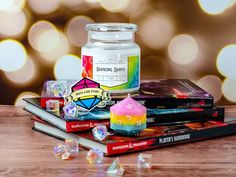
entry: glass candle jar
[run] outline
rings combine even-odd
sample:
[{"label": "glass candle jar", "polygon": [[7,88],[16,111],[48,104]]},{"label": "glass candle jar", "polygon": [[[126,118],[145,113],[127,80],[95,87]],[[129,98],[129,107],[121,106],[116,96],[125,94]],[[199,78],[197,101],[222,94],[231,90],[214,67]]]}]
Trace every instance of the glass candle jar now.
[{"label": "glass candle jar", "polygon": [[102,88],[111,92],[112,93],[125,93],[135,91],[139,89],[140,83],[140,50],[139,46],[135,43],[134,38],[134,34],[137,29],[137,25],[133,24],[123,23],[100,23],[96,24],[90,24],[86,25],[86,29],[88,32],[88,41],[82,48],[81,56],[82,60],[83,74],[82,72],[83,77],[88,77],[100,83]]}]

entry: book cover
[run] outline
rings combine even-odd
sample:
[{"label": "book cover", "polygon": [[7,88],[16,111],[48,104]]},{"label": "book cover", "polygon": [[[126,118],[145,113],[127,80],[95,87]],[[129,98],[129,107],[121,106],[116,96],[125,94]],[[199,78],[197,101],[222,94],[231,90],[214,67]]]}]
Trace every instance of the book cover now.
[{"label": "book cover", "polygon": [[[26,103],[25,109],[29,112],[58,127],[61,128],[67,132],[71,132],[87,130],[91,129],[99,123],[109,126],[110,112],[109,107],[103,108],[96,108],[90,112],[82,114],[77,117],[66,117],[61,109],[58,115],[51,112],[47,112],[44,108],[41,107],[39,102],[40,98],[28,98],[30,99],[25,99]],[[184,108],[162,109],[157,108],[153,109],[147,109],[147,127],[158,125],[164,125],[177,123],[190,122],[195,122],[212,120],[217,121],[224,121],[224,107],[215,107],[211,108]]]},{"label": "book cover", "polygon": [[[208,107],[212,107],[214,103],[212,96],[204,90],[199,87],[188,79],[164,79],[162,80],[158,80],[151,82],[143,82],[141,83],[139,91],[131,93],[132,98],[138,101],[142,104],[148,108],[175,108],[182,107],[186,108],[197,107],[204,108]],[[47,96],[45,89],[45,85],[44,87],[41,99],[41,105],[44,109],[46,106],[46,102],[50,99],[56,99],[60,101],[60,106],[64,105],[63,97],[55,97]],[[112,99],[109,103],[110,106],[114,105],[114,104],[128,96],[126,95],[121,95],[113,94]],[[70,88],[71,84],[75,82],[70,81],[68,84],[68,89]]]},{"label": "book cover", "polygon": [[[140,86],[140,90],[136,93],[132,93],[131,95],[133,99],[138,100],[142,104],[148,108],[171,108],[186,107],[184,108],[199,107],[204,108],[208,107],[212,107],[214,103],[213,98],[209,93],[199,87],[188,79],[164,79],[162,80],[157,80],[153,82],[142,82]],[[115,104],[118,101],[123,99],[127,95],[121,96],[123,95],[112,95],[112,100],[109,105]]]},{"label": "book cover", "polygon": [[[40,98],[27,98],[23,100],[26,102],[24,109],[29,112],[47,122],[57,127],[66,132],[75,132],[89,130],[93,128],[99,124],[101,124],[105,125],[109,127],[110,123],[109,118],[109,112],[106,111],[108,110],[101,109],[97,109],[90,112],[89,113],[80,115],[78,118],[65,116],[63,111],[61,110],[57,113],[49,112],[40,106]],[[107,114],[106,118],[103,114]]]},{"label": "book cover", "polygon": [[236,133],[236,118],[229,118],[232,120],[228,121],[226,117],[226,122],[221,122],[211,121],[203,122],[187,123],[175,125],[167,126],[160,126],[150,127],[142,131],[134,136],[123,136],[116,133],[112,131],[109,132],[109,136],[105,140],[101,141],[94,139],[92,132],[83,133],[77,134],[69,134],[59,130],[55,127],[48,125],[35,121],[34,124],[34,129],[39,131],[61,139],[72,138],[77,139],[81,146],[88,148],[98,148],[102,150],[105,154],[109,156],[123,154],[131,152],[139,151],[172,145],[183,143],[185,143],[223,136],[234,134]]}]

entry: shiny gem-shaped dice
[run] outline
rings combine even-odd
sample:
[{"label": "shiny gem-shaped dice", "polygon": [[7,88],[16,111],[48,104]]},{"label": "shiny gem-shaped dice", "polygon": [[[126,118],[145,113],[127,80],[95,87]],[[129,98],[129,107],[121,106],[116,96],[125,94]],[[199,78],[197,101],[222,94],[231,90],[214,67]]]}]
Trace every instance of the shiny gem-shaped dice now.
[{"label": "shiny gem-shaped dice", "polygon": [[46,110],[51,112],[55,112],[59,111],[60,107],[60,103],[59,100],[49,100],[47,101],[46,102]]},{"label": "shiny gem-shaped dice", "polygon": [[102,162],[104,156],[102,151],[99,149],[90,149],[87,154],[87,159],[90,164],[98,164]]},{"label": "shiny gem-shaped dice", "polygon": [[92,129],[93,135],[95,139],[103,141],[101,140],[103,140],[107,137],[108,133],[107,128],[105,125],[100,125],[102,124],[98,125]]},{"label": "shiny gem-shaped dice", "polygon": [[53,148],[53,152],[54,156],[62,160],[65,160],[69,158],[70,157],[70,153],[69,150],[65,144],[58,144]]},{"label": "shiny gem-shaped dice", "polygon": [[106,171],[109,176],[111,175],[118,176],[122,176],[124,173],[124,169],[120,163],[119,160],[118,156],[109,167],[107,171]]},{"label": "shiny gem-shaped dice", "polygon": [[137,160],[138,165],[138,169],[150,169],[152,165],[151,162],[152,155],[150,154],[139,154]]},{"label": "shiny gem-shaped dice", "polygon": [[72,139],[66,139],[65,142],[66,145],[69,150],[69,151],[72,155],[76,155],[79,151],[79,145],[77,141]]},{"label": "shiny gem-shaped dice", "polygon": [[63,109],[65,116],[74,117],[76,116],[77,112],[77,106],[74,102],[70,102],[66,104],[63,108]]},{"label": "shiny gem-shaped dice", "polygon": [[67,82],[65,81],[47,81],[46,84],[46,89],[47,95],[55,97],[65,97],[67,94]]}]

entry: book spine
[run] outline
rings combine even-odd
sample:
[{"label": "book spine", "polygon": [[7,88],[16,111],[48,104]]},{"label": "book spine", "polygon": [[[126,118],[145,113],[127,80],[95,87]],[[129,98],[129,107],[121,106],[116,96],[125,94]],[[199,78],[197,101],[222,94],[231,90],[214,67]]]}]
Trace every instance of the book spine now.
[{"label": "book spine", "polygon": [[40,100],[40,105],[42,108],[46,108],[46,102],[49,100],[58,100],[60,103],[60,107],[63,107],[64,105],[64,98],[60,97],[43,97],[45,98],[41,97]]},{"label": "book spine", "polygon": [[210,108],[214,106],[213,98],[176,98],[172,97],[174,98],[153,99],[149,99],[145,101],[144,105],[149,108],[186,108]]},{"label": "book spine", "polygon": [[71,132],[76,132],[90,130],[95,127],[99,124],[101,124],[107,126],[109,129],[110,125],[110,120],[103,120],[93,121],[89,120],[91,121],[76,121],[66,122],[66,132],[70,133]]},{"label": "book spine", "polygon": [[126,142],[113,143],[107,144],[107,155],[109,156],[127,153],[137,151],[155,148],[171,145],[189,142],[212,138],[221,136],[226,135],[235,134],[236,132],[236,123],[227,125],[222,123],[222,126],[215,127],[197,130],[191,130],[187,132],[183,133],[179,133],[157,137],[148,137],[137,140]]},{"label": "book spine", "polygon": [[[168,113],[168,110],[166,110],[166,112],[162,114],[159,113],[151,110],[147,112],[147,127],[159,125],[164,125],[176,123],[191,122],[213,121],[218,121],[223,122],[224,120],[224,112],[225,112],[223,107],[215,107],[213,108],[204,108],[206,109],[201,108],[181,109],[170,109]],[[182,112],[180,111],[183,110]]]},{"label": "book spine", "polygon": [[[142,98],[135,98],[134,96],[134,99],[143,105],[148,108],[158,108],[162,109],[177,108],[212,108],[214,104],[213,99],[213,98],[172,98]],[[122,100],[119,98],[114,98],[106,105],[111,106]]]}]

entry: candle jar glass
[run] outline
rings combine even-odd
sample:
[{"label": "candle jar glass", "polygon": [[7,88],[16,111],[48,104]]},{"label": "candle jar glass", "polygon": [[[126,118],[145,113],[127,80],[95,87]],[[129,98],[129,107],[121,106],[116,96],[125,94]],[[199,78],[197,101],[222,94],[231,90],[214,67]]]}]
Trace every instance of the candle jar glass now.
[{"label": "candle jar glass", "polygon": [[85,27],[88,32],[88,42],[82,47],[81,58],[82,58],[83,76],[91,78],[96,81],[100,83],[102,88],[111,92],[112,93],[125,93],[135,91],[139,89],[140,83],[140,50],[139,46],[135,43],[134,38],[134,34],[138,27],[134,24],[122,23],[99,23],[97,24],[89,24]]}]

